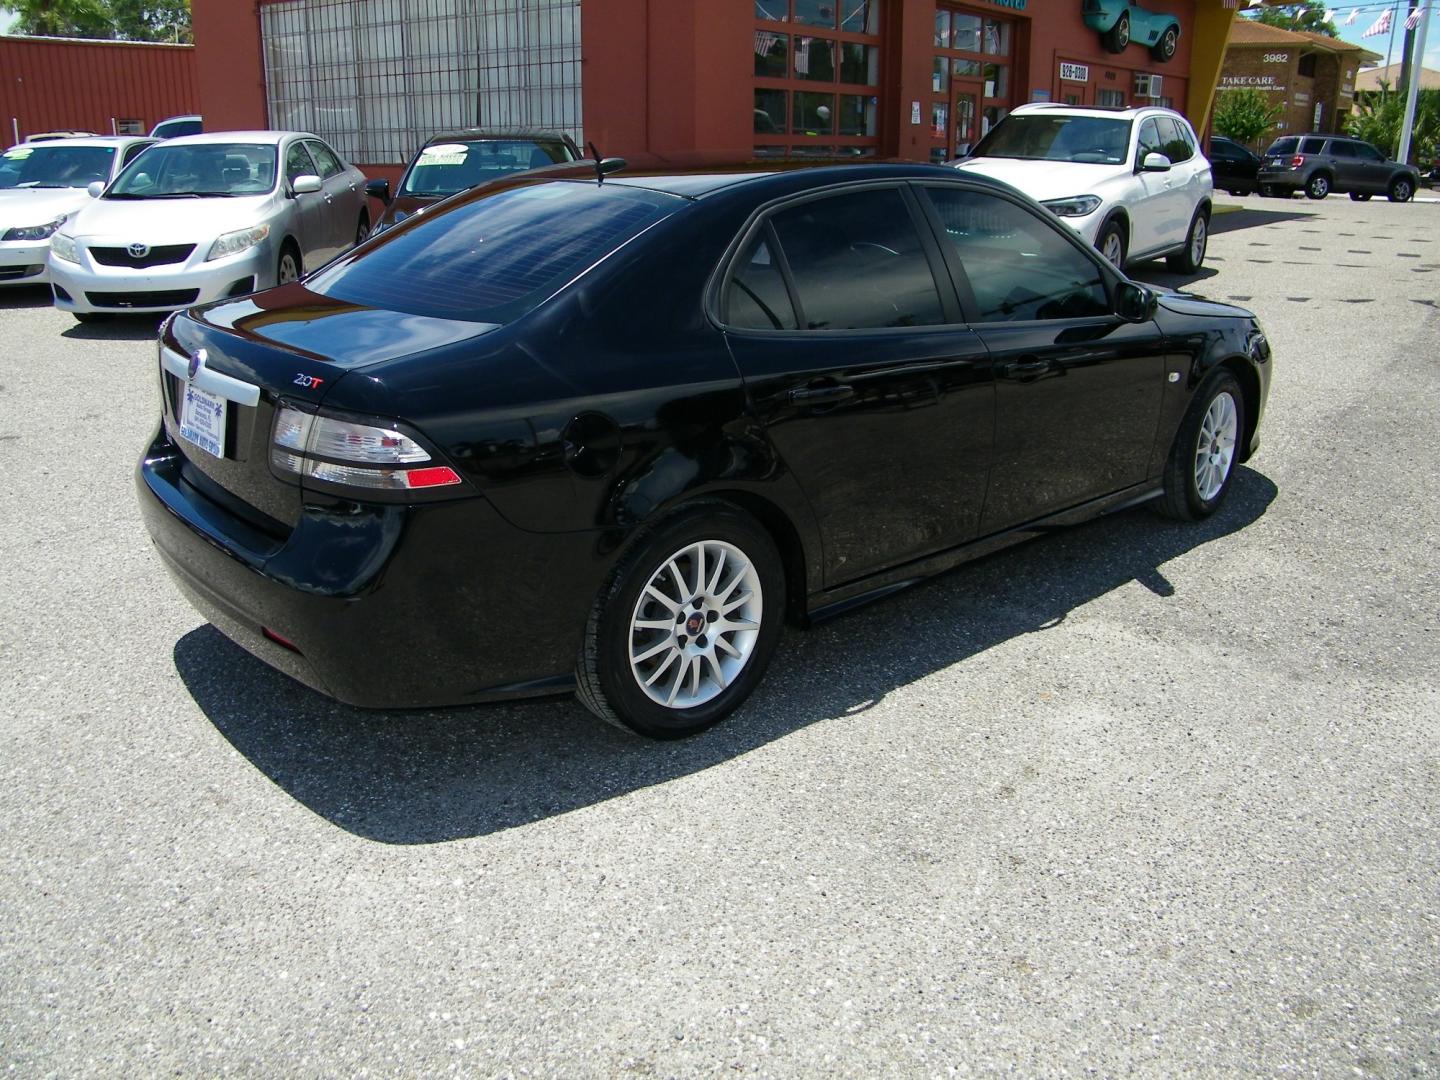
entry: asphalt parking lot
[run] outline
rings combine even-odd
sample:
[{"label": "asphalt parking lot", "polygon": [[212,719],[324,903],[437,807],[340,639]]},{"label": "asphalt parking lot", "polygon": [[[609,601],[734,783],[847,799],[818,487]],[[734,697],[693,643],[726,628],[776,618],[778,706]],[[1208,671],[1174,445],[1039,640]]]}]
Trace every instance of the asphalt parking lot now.
[{"label": "asphalt parking lot", "polygon": [[1428,1076],[1440,1074],[1440,499],[1440,204],[1250,199],[1222,200],[1206,268],[1185,282],[1151,266],[1136,276],[1250,306],[1271,336],[1277,365],[1260,454],[1239,472],[1223,512],[1195,527],[1132,510],[1007,551],[783,642],[765,685],[725,726],[684,743],[650,744],[605,727],[567,698],[451,711],[367,714],[331,703],[266,668],[207,627],[170,585],[139,523],[131,470],[158,417],[152,320],[80,326],[35,291],[0,291],[0,459],[7,487],[0,567],[0,1060],[12,1075],[611,1075]]}]

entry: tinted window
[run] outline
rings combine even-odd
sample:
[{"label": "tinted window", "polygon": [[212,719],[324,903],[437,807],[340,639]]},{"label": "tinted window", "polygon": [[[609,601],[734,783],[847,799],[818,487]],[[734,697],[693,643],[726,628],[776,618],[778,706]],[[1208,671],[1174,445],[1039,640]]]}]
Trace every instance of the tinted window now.
[{"label": "tinted window", "polygon": [[931,187],[925,190],[934,204],[975,296],[977,322],[1075,318],[1111,314],[1111,308],[1100,268],[1095,261],[1081,252],[1052,224],[1001,198],[960,189]]},{"label": "tinted window", "polygon": [[152,134],[156,137],[166,139],[202,133],[202,122],[195,120],[182,120],[159,124]]},{"label": "tinted window", "polygon": [[1366,143],[1355,143],[1353,145],[1357,156],[1364,160],[1375,161],[1383,161],[1388,160],[1377,149]]},{"label": "tinted window", "polygon": [[311,140],[306,143],[315,162],[321,170],[320,176],[327,179],[336,175],[343,171],[343,167],[337,157],[327,146],[317,141]]},{"label": "tinted window", "polygon": [[131,146],[125,151],[122,166],[127,165],[152,144],[136,144]]},{"label": "tinted window", "polygon": [[1138,159],[1142,164],[1147,155],[1153,153],[1164,153],[1164,142],[1160,134],[1155,118],[1148,118],[1141,124],[1138,143]]},{"label": "tinted window", "polygon": [[899,191],[892,188],[826,197],[777,213],[772,220],[793,277],[806,329],[853,329],[940,324],[943,318],[939,295],[913,220]]},{"label": "tinted window", "polygon": [[1240,155],[1230,146],[1216,141],[1212,141],[1209,152],[1209,157],[1214,160],[1229,161],[1236,161],[1241,160]]},{"label": "tinted window", "polygon": [[319,175],[303,143],[297,141],[291,144],[286,154],[285,169],[286,179],[292,183],[301,175]]},{"label": "tinted window", "polygon": [[1337,140],[1330,143],[1328,151],[1332,156],[1343,158],[1353,158],[1357,157],[1355,145]]},{"label": "tinted window", "polygon": [[513,187],[437,208],[381,236],[377,242],[331,265],[306,283],[314,292],[357,304],[420,315],[480,322],[504,323],[520,317],[649,226],[686,205],[684,198],[641,189],[581,182],[553,182]]},{"label": "tinted window", "polygon": [[1285,155],[1295,153],[1298,146],[1299,140],[1293,136],[1276,140],[1271,145],[1265,153],[1273,155]]},{"label": "tinted window", "polygon": [[1190,145],[1183,135],[1178,124],[1171,117],[1158,117],[1154,119],[1162,142],[1161,152],[1174,164],[1183,163],[1193,155]]},{"label": "tinted window", "polygon": [[1305,154],[1313,154],[1317,155],[1322,153],[1324,146],[1325,140],[1318,138],[1307,138],[1303,140],[1301,152]]},{"label": "tinted window", "polygon": [[745,255],[737,262],[727,289],[726,299],[727,323],[739,328],[766,329],[796,329],[797,323],[780,268],[771,248],[767,229],[752,242]]}]

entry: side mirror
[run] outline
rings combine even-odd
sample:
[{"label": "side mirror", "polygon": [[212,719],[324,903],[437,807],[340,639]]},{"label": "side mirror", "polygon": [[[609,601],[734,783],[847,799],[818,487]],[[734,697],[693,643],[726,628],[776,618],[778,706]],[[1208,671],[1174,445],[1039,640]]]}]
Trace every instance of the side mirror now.
[{"label": "side mirror", "polygon": [[92,198],[97,198],[101,196],[106,186],[105,182],[97,180],[90,183],[87,187],[88,195]]},{"label": "side mirror", "polygon": [[390,185],[388,179],[371,179],[367,181],[364,188],[366,195],[386,203],[390,201]]},{"label": "side mirror", "polygon": [[1149,172],[1160,172],[1169,171],[1172,166],[1171,161],[1163,154],[1153,152],[1146,155],[1142,163],[1140,171]]},{"label": "side mirror", "polygon": [[1127,322],[1138,323],[1146,322],[1154,316],[1158,302],[1156,295],[1150,290],[1131,281],[1123,281],[1117,286],[1116,299],[1117,314]]},{"label": "side mirror", "polygon": [[311,174],[303,174],[296,177],[293,181],[291,187],[294,194],[298,195],[318,192],[322,190],[323,182],[319,176]]}]

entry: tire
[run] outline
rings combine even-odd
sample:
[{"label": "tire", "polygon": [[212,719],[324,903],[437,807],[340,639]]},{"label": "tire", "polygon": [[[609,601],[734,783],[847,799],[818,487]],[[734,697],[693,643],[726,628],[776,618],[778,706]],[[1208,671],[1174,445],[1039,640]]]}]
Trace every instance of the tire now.
[{"label": "tire", "polygon": [[1349,196],[1352,201],[1363,202],[1370,200],[1372,196],[1370,193],[1366,193],[1350,192]]},{"label": "tire", "polygon": [[1102,44],[1107,51],[1114,54],[1123,53],[1130,42],[1130,21],[1128,11],[1122,13],[1114,26],[1102,35]]},{"label": "tire", "polygon": [[1179,32],[1177,27],[1171,25],[1163,34],[1151,51],[1152,58],[1161,63],[1167,62],[1173,58],[1177,48]]},{"label": "tire", "polygon": [[1102,255],[1118,269],[1123,270],[1127,251],[1125,231],[1119,220],[1111,219],[1105,223],[1097,237],[1095,246]]},{"label": "tire", "polygon": [[358,221],[356,234],[354,244],[357,246],[365,241],[370,234],[370,222],[368,213],[362,212]]},{"label": "tire", "polygon": [[1322,200],[1327,197],[1331,189],[1331,181],[1329,176],[1322,172],[1316,172],[1305,185],[1305,193],[1311,200]]},{"label": "tire", "polygon": [[1260,184],[1257,189],[1260,196],[1266,198],[1275,197],[1276,193],[1274,188],[1268,184]]},{"label": "tire", "polygon": [[287,241],[282,248],[277,263],[277,285],[282,285],[298,279],[302,272],[302,264],[300,255],[293,242]]},{"label": "tire", "polygon": [[[768,533],[753,519],[728,503],[705,501],[657,525],[622,559],[598,594],[588,619],[576,672],[578,700],[601,719],[635,733],[660,740],[686,737],[712,726],[740,705],[758,685],[778,641],[785,603],[785,577],[780,554]],[[716,634],[710,627],[741,622]],[[702,579],[698,592],[692,574]]]},{"label": "tire", "polygon": [[1184,274],[1194,274],[1201,268],[1208,245],[1208,215],[1203,207],[1197,210],[1192,220],[1185,242],[1185,248],[1180,252],[1167,256],[1167,267],[1172,272]]},{"label": "tire", "polygon": [[1202,383],[1183,418],[1166,462],[1163,477],[1163,493],[1153,504],[1155,510],[1164,516],[1177,520],[1195,521],[1209,516],[1220,506],[1229,490],[1239,452],[1239,439],[1245,428],[1245,401],[1239,385],[1233,374],[1222,368],[1211,373]]},{"label": "tire", "polygon": [[1410,178],[1402,176],[1394,179],[1389,186],[1388,197],[1390,201],[1402,203],[1410,201],[1414,195],[1414,185]]}]

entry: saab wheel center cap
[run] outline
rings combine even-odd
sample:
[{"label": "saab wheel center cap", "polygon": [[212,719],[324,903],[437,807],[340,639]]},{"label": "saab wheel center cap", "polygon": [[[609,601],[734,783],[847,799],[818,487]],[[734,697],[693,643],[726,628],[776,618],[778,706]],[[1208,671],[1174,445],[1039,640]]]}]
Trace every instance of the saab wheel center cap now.
[{"label": "saab wheel center cap", "polygon": [[704,626],[706,621],[704,615],[698,611],[689,616],[685,624],[686,633],[691,636],[699,635]]}]

